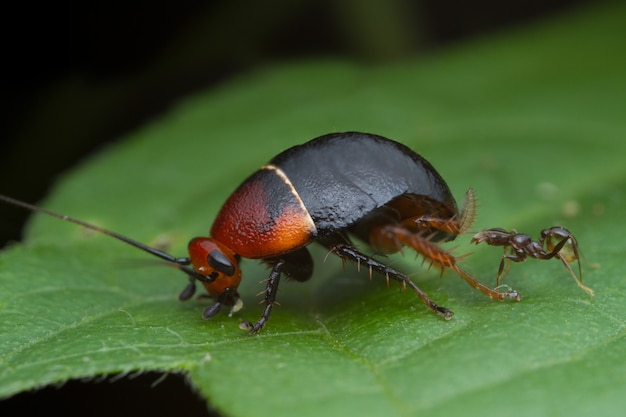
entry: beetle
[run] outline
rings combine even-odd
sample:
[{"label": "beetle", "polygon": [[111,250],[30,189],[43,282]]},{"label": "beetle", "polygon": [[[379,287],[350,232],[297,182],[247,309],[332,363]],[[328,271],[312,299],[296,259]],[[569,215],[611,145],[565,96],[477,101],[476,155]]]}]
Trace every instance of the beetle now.
[{"label": "beetle", "polygon": [[313,260],[307,248],[313,241],[321,244],[344,261],[353,262],[385,277],[399,282],[402,287],[409,287],[434,312],[446,319],[452,318],[454,312],[437,304],[406,275],[370,255],[360,251],[351,241],[355,238],[368,244],[375,254],[382,255],[401,251],[404,246],[411,248],[433,266],[443,270],[449,267],[471,286],[491,298],[502,301],[507,299],[520,300],[517,291],[502,291],[487,286],[459,267],[457,258],[439,244],[453,240],[468,229],[474,219],[475,199],[471,189],[466,193],[462,211],[458,207],[446,182],[428,161],[404,145],[378,135],[356,132],[347,132],[324,135],[286,150],[276,156],[246,179],[228,198],[217,215],[208,237],[194,237],[188,244],[189,257],[177,257],[106,229],[1,195],[3,201],[69,221],[110,236],[149,253],[170,263],[189,277],[189,283],[178,297],[185,301],[195,294],[197,281],[201,283],[214,302],[203,311],[203,318],[211,318],[225,308],[232,314],[244,306],[237,289],[243,276],[239,266],[240,258],[258,259],[271,267],[264,294],[264,311],[256,322],[242,321],[239,326],[253,335],[261,330],[271,316],[281,276],[302,282],[312,278]]}]

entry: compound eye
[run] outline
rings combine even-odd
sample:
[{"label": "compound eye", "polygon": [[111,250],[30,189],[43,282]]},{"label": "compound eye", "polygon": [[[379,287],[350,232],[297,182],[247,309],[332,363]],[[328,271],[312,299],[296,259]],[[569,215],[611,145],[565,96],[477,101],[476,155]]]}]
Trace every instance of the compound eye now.
[{"label": "compound eye", "polygon": [[208,254],[207,261],[209,265],[216,270],[228,276],[231,276],[235,274],[235,267],[230,260],[223,252],[218,249],[214,249],[213,251]]}]

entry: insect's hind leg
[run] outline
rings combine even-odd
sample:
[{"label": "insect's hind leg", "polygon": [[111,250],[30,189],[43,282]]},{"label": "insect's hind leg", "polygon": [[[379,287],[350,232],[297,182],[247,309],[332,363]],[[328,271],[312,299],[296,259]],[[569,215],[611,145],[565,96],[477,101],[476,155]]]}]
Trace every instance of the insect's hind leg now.
[{"label": "insect's hind leg", "polygon": [[441,315],[447,320],[451,319],[454,314],[451,310],[438,305],[406,275],[390,267],[383,263],[360,252],[354,247],[348,243],[337,243],[329,246],[330,250],[337,255],[343,260],[348,260],[356,263],[360,266],[366,266],[370,272],[375,271],[383,275],[388,279],[390,278],[396,280],[404,287],[409,286],[424,303],[434,312]]},{"label": "insect's hind leg", "polygon": [[515,290],[501,292],[484,284],[458,266],[457,262],[457,258],[434,242],[426,235],[422,232],[416,232],[408,229],[401,224],[390,224],[373,229],[371,234],[370,239],[374,245],[379,244],[388,247],[395,246],[399,249],[403,246],[407,246],[411,248],[421,255],[433,265],[441,269],[449,268],[453,270],[465,281],[473,288],[478,290],[490,298],[502,301],[506,299],[513,299],[519,301],[521,297]]}]

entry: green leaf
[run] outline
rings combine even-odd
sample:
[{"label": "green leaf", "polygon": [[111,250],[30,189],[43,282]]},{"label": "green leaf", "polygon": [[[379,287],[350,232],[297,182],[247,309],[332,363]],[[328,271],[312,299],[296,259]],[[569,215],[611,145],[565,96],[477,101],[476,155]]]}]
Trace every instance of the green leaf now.
[{"label": "green leaf", "polygon": [[[187,280],[178,271],[142,264],[146,256],[112,239],[45,216],[34,216],[24,243],[7,249],[0,258],[0,397],[74,378],[149,370],[187,372],[191,382],[214,407],[228,415],[400,415],[620,415],[626,407],[625,265],[619,257],[625,255],[626,123],[626,56],[623,52],[626,7],[621,3],[584,10],[563,20],[553,20],[491,40],[475,42],[425,61],[372,69],[336,62],[311,62],[264,71],[183,103],[172,113],[94,157],[61,180],[45,206],[183,256],[189,237],[206,234],[222,202],[247,175],[281,150],[327,132],[350,130],[371,131],[406,143],[433,163],[459,199],[470,185],[480,201],[474,230],[490,227],[516,228],[537,237],[542,228],[559,223],[574,232],[586,257],[601,268],[584,265],[584,281],[596,291],[593,299],[579,289],[559,261],[535,261],[512,265],[505,282],[523,293],[522,302],[500,303],[486,299],[447,271],[442,279],[410,256],[390,258],[436,300],[457,313],[449,323],[430,313],[414,295],[359,272],[318,250],[315,277],[307,283],[283,282],[272,319],[262,334],[250,337],[236,326],[241,319],[256,320],[262,309],[255,296],[268,272],[253,261],[243,261],[244,279],[241,290],[247,307],[233,317],[223,314],[207,322],[200,319],[206,300],[178,303],[175,298]],[[470,247],[464,234],[455,244],[458,255],[473,251],[462,265],[492,285],[502,252],[495,247]]]}]

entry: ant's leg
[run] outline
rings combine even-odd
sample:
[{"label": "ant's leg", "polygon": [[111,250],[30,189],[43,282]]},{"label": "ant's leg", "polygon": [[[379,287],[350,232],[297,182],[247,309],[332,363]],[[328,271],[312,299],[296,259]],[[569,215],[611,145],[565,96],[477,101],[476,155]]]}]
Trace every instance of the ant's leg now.
[{"label": "ant's leg", "polygon": [[[499,265],[498,272],[496,279],[496,287],[500,286],[501,279],[505,273],[509,271],[508,270],[510,265],[510,262],[506,262],[507,258],[508,259],[506,254],[504,254],[501,259],[501,261]],[[506,272],[505,271],[505,262],[506,264]]]},{"label": "ant's leg", "polygon": [[344,243],[340,243],[330,246],[331,251],[337,255],[343,260],[348,260],[357,263],[358,266],[364,265],[368,267],[371,275],[373,270],[385,276],[387,280],[391,278],[399,282],[404,288],[408,285],[425,304],[434,312],[441,315],[447,320],[451,319],[454,313],[446,308],[438,305],[428,297],[429,296],[404,274],[360,252],[351,245]]},{"label": "ant's leg", "polygon": [[254,334],[261,330],[269,319],[272,309],[274,305],[281,274],[281,270],[285,264],[284,260],[280,259],[273,264],[273,267],[268,279],[264,298],[265,308],[259,320],[254,325],[249,321],[242,321],[239,325],[240,329],[247,330],[250,334]]},{"label": "ant's leg", "polygon": [[515,291],[500,292],[482,283],[457,265],[457,258],[428,238],[419,233],[413,232],[400,225],[388,225],[373,229],[370,239],[374,241],[374,247],[378,243],[389,246],[395,243],[396,246],[406,245],[414,250],[441,270],[448,268],[453,270],[472,287],[480,291],[490,298],[502,301],[506,299],[511,299],[520,300],[520,295]]},{"label": "ant's leg", "polygon": [[516,253],[512,248],[508,248],[512,252],[507,254],[507,248],[505,248],[498,270],[498,273],[496,279],[496,287],[500,286],[501,279],[507,274],[509,269],[510,269],[511,261],[516,262],[521,262],[525,261],[526,257],[525,253]]},{"label": "ant's leg", "polygon": [[[547,247],[551,251],[542,254],[541,259],[549,259],[553,257],[560,259],[563,264],[575,281],[577,285],[591,296],[595,296],[593,290],[582,283],[582,269],[580,259],[580,255],[577,242],[573,235],[566,229],[559,227],[553,227],[542,231],[539,241],[542,247]],[[577,277],[569,264],[572,260],[576,260],[578,264],[579,276]],[[566,256],[561,253],[561,252],[568,242],[574,255]],[[556,237],[563,238],[555,245],[553,245],[552,239]]]},{"label": "ant's leg", "polygon": [[589,294],[590,296],[594,296],[593,290],[582,283],[582,271],[579,258],[578,261],[579,272],[581,279],[578,278],[573,271],[566,258],[560,254],[557,254],[556,257],[561,260],[566,269],[568,270],[575,281],[579,287]]}]

